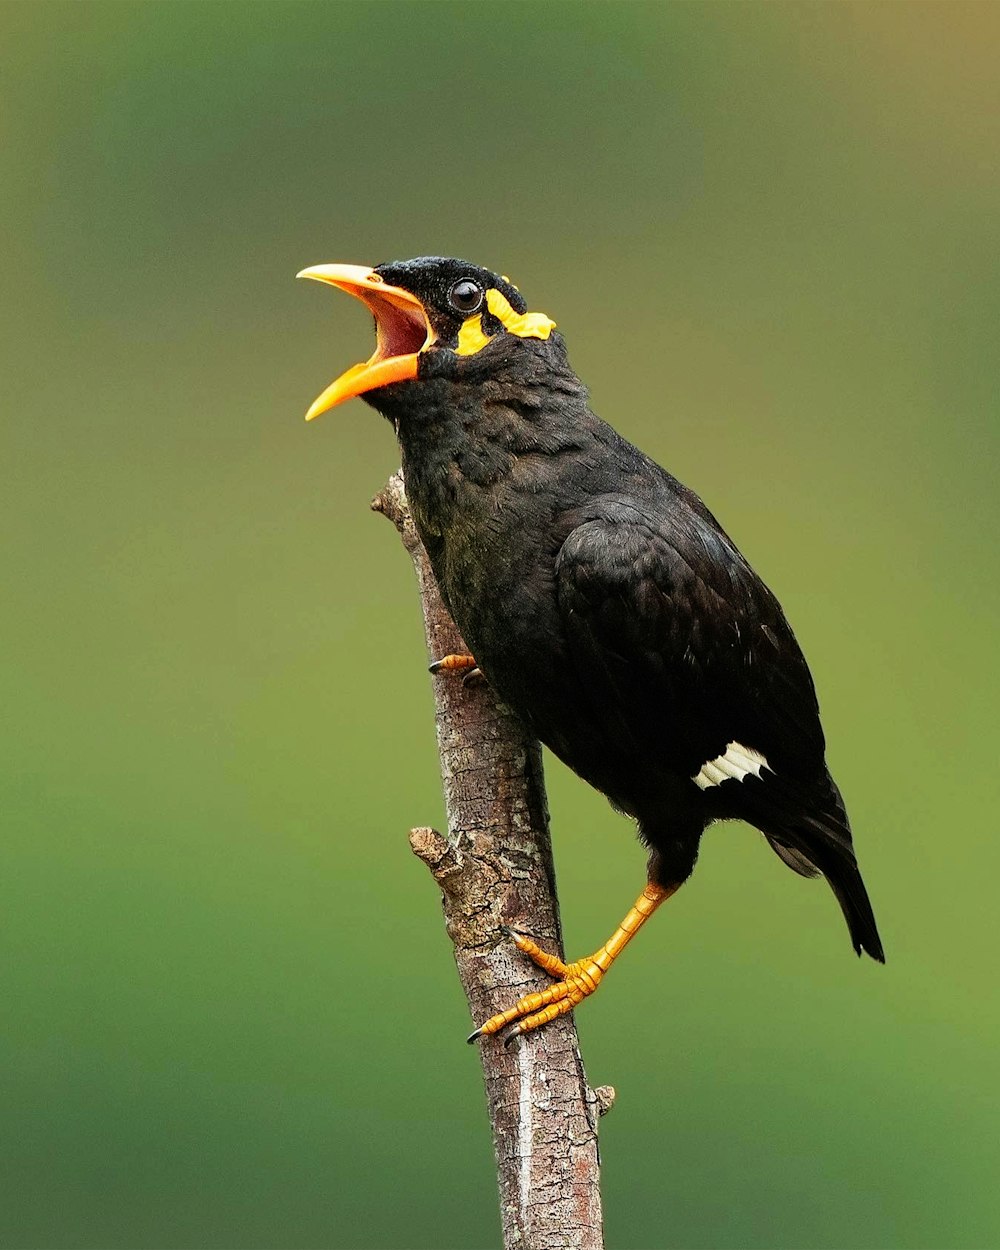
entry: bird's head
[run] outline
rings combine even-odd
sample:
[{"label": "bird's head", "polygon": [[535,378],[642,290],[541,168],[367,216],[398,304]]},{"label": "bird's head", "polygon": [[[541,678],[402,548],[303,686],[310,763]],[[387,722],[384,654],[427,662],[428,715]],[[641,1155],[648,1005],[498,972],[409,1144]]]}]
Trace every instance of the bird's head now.
[{"label": "bird's head", "polygon": [[510,359],[511,350],[530,343],[547,342],[556,323],[543,314],[530,311],[516,287],[506,278],[463,260],[424,257],[370,268],[338,263],[305,268],[298,276],[329,283],[360,299],[375,316],[376,350],[366,362],[354,366],[337,378],[314,402],[305,416],[308,421],[351,397],[362,396],[379,408],[382,388],[428,380],[485,377]]}]

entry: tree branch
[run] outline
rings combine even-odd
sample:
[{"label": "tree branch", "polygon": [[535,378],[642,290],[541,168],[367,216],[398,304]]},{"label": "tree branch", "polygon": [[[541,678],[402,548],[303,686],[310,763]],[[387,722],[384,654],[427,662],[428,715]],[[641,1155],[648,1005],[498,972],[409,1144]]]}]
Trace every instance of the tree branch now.
[{"label": "tree branch", "polygon": [[[434,678],[437,737],[448,820],[448,838],[427,827],[412,830],[409,841],[415,854],[427,865],[442,891],[445,921],[474,1024],[510,1007],[520,996],[551,984],[544,974],[517,950],[501,928],[505,925],[531,933],[545,948],[563,954],[540,749],[513,714],[497,702],[489,687],[468,688],[455,676]],[[596,1120],[614,1101],[611,1086],[592,1091],[587,1085],[572,1014],[516,1039],[508,1051],[495,1037],[479,1043],[495,1152],[505,1250],[600,1250],[603,1245]],[[408,511],[401,474],[393,476],[371,506],[394,522],[417,572],[428,651],[433,659],[468,651],[444,604]]]}]

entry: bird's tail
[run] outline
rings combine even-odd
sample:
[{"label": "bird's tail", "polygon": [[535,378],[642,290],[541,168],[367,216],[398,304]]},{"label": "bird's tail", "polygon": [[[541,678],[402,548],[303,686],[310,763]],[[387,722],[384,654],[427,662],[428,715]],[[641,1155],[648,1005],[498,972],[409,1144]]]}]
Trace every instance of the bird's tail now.
[{"label": "bird's tail", "polygon": [[820,873],[827,879],[843,911],[855,952],[859,955],[864,952],[879,963],[885,963],[885,956],[870,900],[859,869],[854,851],[849,820],[839,791],[832,779],[828,779],[829,790],[820,810],[813,806],[806,816],[802,814],[805,803],[794,816],[778,821],[770,820],[765,835],[773,848],[789,867],[804,876],[813,876]]},{"label": "bird's tail", "polygon": [[885,956],[868,894],[856,862],[843,861],[839,864],[822,869],[841,907],[847,923],[852,943],[857,954],[864,952],[879,963],[885,963]]}]

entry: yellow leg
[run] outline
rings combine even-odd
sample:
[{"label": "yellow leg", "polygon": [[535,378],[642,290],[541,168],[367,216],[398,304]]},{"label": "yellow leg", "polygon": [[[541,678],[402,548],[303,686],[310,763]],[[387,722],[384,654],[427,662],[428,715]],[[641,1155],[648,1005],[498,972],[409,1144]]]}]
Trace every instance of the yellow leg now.
[{"label": "yellow leg", "polygon": [[467,1039],[472,1043],[480,1037],[493,1035],[509,1026],[508,1044],[516,1034],[530,1031],[571,1010],[588,995],[594,992],[613,962],[635,934],[655,911],[678,887],[666,888],[649,882],[609,940],[592,955],[569,964],[542,950],[529,937],[513,932],[513,939],[517,947],[548,973],[561,979],[546,990],[530,994],[520,999],[511,1009],[490,1018]]}]

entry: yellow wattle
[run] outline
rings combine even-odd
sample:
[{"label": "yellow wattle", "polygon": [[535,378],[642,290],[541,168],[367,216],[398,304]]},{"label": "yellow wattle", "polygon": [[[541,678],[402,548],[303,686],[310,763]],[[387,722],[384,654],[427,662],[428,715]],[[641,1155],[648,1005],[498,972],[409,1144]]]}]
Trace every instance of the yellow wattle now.
[{"label": "yellow wattle", "polygon": [[[499,290],[492,288],[486,292],[486,306],[509,333],[522,337],[531,337],[546,340],[557,324],[544,314],[530,312],[518,314]],[[478,314],[465,320],[459,332],[455,354],[464,355],[476,354],[490,342],[490,337],[484,333],[482,326],[482,314]]]},{"label": "yellow wattle", "polygon": [[460,329],[455,353],[464,356],[475,354],[488,344],[491,339],[482,331],[482,314],[477,314],[465,321]]},{"label": "yellow wattle", "polygon": [[528,312],[523,314],[516,313],[504,295],[496,289],[489,289],[486,294],[486,303],[490,311],[504,326],[507,331],[520,337],[532,337],[546,340],[557,324],[544,314]]}]

